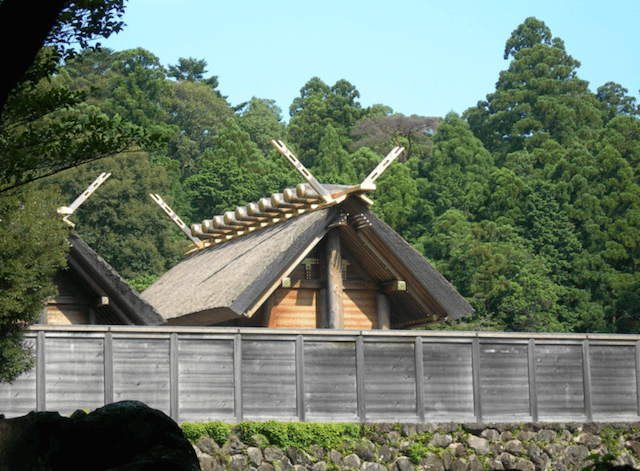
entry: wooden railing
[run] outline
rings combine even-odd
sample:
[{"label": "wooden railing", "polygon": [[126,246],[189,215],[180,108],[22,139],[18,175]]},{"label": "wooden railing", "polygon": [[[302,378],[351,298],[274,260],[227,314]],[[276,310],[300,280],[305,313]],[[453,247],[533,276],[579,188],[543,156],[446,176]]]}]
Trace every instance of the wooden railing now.
[{"label": "wooden railing", "polygon": [[0,384],[0,412],[9,417],[24,415],[32,410],[50,410],[68,414],[79,408],[93,409],[114,401],[135,399],[161,410],[178,422],[219,420],[230,422],[249,420],[372,422],[390,421],[421,422],[638,421],[640,406],[640,336],[533,334],[505,334],[474,332],[313,330],[210,328],[168,328],[85,326],[35,326],[26,338],[34,348],[38,366],[11,384]]}]

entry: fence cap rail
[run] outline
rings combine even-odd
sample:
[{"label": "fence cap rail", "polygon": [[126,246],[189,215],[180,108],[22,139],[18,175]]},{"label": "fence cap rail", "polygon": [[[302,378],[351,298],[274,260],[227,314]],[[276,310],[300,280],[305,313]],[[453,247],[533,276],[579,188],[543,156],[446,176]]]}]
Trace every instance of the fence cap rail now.
[{"label": "fence cap rail", "polygon": [[191,334],[262,335],[277,337],[289,337],[293,335],[313,336],[314,338],[331,337],[341,337],[350,338],[361,336],[371,339],[380,338],[415,338],[419,337],[431,339],[459,339],[500,340],[504,341],[530,339],[542,341],[546,343],[557,341],[579,341],[590,340],[604,342],[640,342],[640,335],[636,334],[572,333],[534,333],[451,331],[406,330],[372,330],[338,329],[290,329],[254,327],[211,327],[189,326],[143,326],[89,325],[55,325],[37,324],[29,327],[29,332],[35,333],[40,332],[64,332],[75,333],[88,332],[95,333],[104,332],[138,334],[158,333],[163,334]]}]

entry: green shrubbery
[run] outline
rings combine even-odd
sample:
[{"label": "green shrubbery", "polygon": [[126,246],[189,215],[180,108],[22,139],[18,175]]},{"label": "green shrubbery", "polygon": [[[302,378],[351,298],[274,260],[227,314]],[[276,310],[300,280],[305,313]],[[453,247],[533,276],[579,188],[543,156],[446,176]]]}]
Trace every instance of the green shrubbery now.
[{"label": "green shrubbery", "polygon": [[[340,446],[343,441],[353,441],[362,437],[361,427],[357,424],[345,423],[307,423],[270,421],[266,422],[251,422],[247,421],[233,426],[242,442],[256,446],[264,445],[264,443],[257,443],[254,437],[265,437],[269,445],[285,449],[290,446],[303,449],[315,444],[328,449],[334,449]],[[222,422],[196,423],[187,422],[180,425],[186,438],[193,442],[198,441],[202,435],[206,435],[212,438],[221,446],[227,441],[231,432],[231,425]]]},{"label": "green shrubbery", "polygon": [[183,433],[188,440],[192,442],[196,442],[204,435],[208,436],[221,446],[225,444],[229,437],[231,429],[229,424],[218,421],[205,423],[199,422],[192,423],[186,422],[180,425]]}]

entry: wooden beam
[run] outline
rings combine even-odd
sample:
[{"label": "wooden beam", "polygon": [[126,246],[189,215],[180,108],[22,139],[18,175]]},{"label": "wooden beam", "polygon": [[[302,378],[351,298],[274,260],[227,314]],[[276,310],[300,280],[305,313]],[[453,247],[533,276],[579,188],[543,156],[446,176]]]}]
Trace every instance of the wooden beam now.
[{"label": "wooden beam", "polygon": [[342,279],[342,265],[340,245],[340,233],[339,228],[334,228],[328,232],[326,239],[327,296],[327,304],[329,328],[336,329],[344,329],[344,324],[343,284]]},{"label": "wooden beam", "polygon": [[383,292],[388,294],[393,293],[399,291],[407,291],[407,285],[406,281],[402,280],[393,280],[382,285]]},{"label": "wooden beam", "polygon": [[388,297],[386,294],[378,292],[376,295],[377,326],[378,329],[385,330],[389,330],[391,325],[390,312],[390,306]]}]

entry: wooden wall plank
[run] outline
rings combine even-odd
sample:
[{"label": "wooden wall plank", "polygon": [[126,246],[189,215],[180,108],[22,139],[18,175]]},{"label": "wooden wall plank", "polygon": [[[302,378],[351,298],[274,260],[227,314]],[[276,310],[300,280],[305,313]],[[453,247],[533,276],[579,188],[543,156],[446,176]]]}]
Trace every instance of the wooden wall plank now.
[{"label": "wooden wall plank", "polygon": [[46,335],[44,331],[37,332],[36,345],[36,411],[42,411],[46,410]]},{"label": "wooden wall plank", "polygon": [[113,387],[114,383],[113,378],[113,336],[111,332],[106,332],[104,340],[104,401],[105,405],[114,402],[114,392]]},{"label": "wooden wall plank", "polygon": [[114,334],[113,343],[114,396],[114,401],[131,400],[138,400],[169,415],[170,411],[170,380],[169,357],[169,338],[156,339],[140,337],[136,338],[120,337]]},{"label": "wooden wall plank", "polygon": [[306,419],[305,396],[305,370],[304,347],[304,339],[302,335],[297,335],[295,343],[295,359],[296,381],[296,402],[297,416],[299,421],[304,422]]},{"label": "wooden wall plank", "polygon": [[256,340],[243,338],[242,345],[242,399],[244,420],[260,420],[267,416],[278,420],[293,420],[297,419],[296,397],[295,341],[281,340],[270,341],[266,340]]},{"label": "wooden wall plank", "polygon": [[528,372],[528,344],[504,344],[481,342],[479,346],[480,354],[480,375],[481,407],[483,420],[496,421],[514,422],[530,419],[529,377]]},{"label": "wooden wall plank", "polygon": [[558,421],[567,418],[584,418],[584,398],[582,360],[582,348],[581,344],[569,345],[564,345],[560,343],[552,344],[540,344],[536,343],[536,373],[539,420],[551,420]]},{"label": "wooden wall plank", "polygon": [[241,422],[244,420],[243,411],[242,376],[242,334],[238,334],[234,337],[233,344],[233,387],[234,391],[233,395],[234,401],[234,414],[237,422]]},{"label": "wooden wall plank", "polygon": [[229,339],[216,341],[194,338],[179,338],[178,346],[179,418],[184,421],[211,421],[218,420],[233,421],[235,416],[234,403],[234,341]]},{"label": "wooden wall plank", "polygon": [[528,365],[529,387],[530,409],[531,417],[533,422],[538,422],[539,418],[538,410],[537,389],[536,371],[535,367],[536,363],[536,358],[535,347],[536,349],[535,339],[530,339],[529,341],[527,353],[528,353]]},{"label": "wooden wall plank", "polygon": [[304,341],[304,388],[306,416],[309,421],[317,421],[321,418],[331,417],[333,421],[356,421],[358,416],[358,404],[357,399],[355,342],[332,342]]},{"label": "wooden wall plank", "polygon": [[442,421],[449,417],[453,420],[474,418],[474,399],[472,361],[472,347],[470,342],[457,344],[428,342],[423,342],[424,387],[425,401],[425,412],[427,421]]},{"label": "wooden wall plank", "polygon": [[418,416],[416,409],[415,358],[414,345],[410,343],[392,343],[364,342],[365,372],[365,396],[367,420],[380,421],[416,421]]},{"label": "wooden wall plank", "polygon": [[364,344],[364,340],[362,335],[359,335],[356,340],[356,377],[357,399],[357,413],[359,422],[366,422],[367,417],[365,379],[365,367]]},{"label": "wooden wall plank", "polygon": [[607,346],[589,345],[592,409],[594,416],[601,415],[609,417],[637,415],[637,391],[635,374],[636,366],[634,346]]},{"label": "wooden wall plank", "polygon": [[416,410],[418,417],[418,419],[421,423],[425,421],[425,411],[424,388],[424,356],[422,338],[418,336],[415,341],[414,351],[415,357],[415,372],[416,376],[415,380],[416,388]]},{"label": "wooden wall plank", "polygon": [[71,345],[69,339],[61,338],[48,338],[46,342],[46,409],[58,412],[62,415],[67,415],[78,409],[88,409],[93,410],[104,405],[104,339],[98,338],[86,338],[78,337],[73,339]]},{"label": "wooden wall plank", "polygon": [[[6,418],[11,418],[25,415],[32,411],[36,410],[37,399],[36,398],[36,367],[30,371],[22,374],[11,383],[0,383],[0,413],[4,414]],[[29,348],[35,350],[35,343],[36,345],[35,335],[26,334],[30,336],[25,339],[25,345]]]}]

